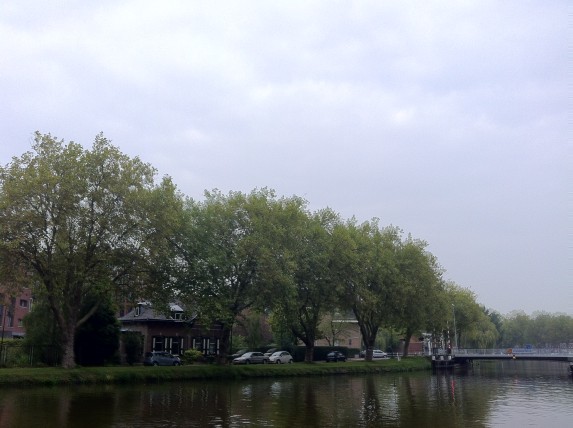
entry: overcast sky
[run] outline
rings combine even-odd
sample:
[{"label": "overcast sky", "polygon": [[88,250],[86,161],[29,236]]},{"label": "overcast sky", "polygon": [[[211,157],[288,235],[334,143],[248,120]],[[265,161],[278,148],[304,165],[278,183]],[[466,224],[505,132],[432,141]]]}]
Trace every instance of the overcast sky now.
[{"label": "overcast sky", "polygon": [[330,207],[346,218],[380,219],[381,225],[395,225],[425,241],[446,270],[446,278],[474,291],[480,303],[505,315],[513,310],[573,313],[571,100],[568,13],[567,1],[221,1],[76,1],[4,0],[0,5],[0,165],[30,149],[34,130],[89,147],[100,131],[125,153],[155,165],[161,175],[170,175],[182,193],[200,200],[205,189],[248,191],[262,187],[274,188],[279,196],[304,196],[312,210]]}]

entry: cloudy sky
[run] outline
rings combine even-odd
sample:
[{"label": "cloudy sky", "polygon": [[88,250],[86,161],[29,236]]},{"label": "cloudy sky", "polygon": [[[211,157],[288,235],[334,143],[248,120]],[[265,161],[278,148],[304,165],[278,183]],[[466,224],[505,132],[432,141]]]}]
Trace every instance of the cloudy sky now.
[{"label": "cloudy sky", "polygon": [[346,218],[354,216],[360,221],[378,217],[382,225],[395,225],[425,241],[446,270],[446,277],[476,292],[479,302],[504,314],[514,310],[573,313],[572,168],[568,39],[568,1],[274,1],[76,1],[4,0],[0,6],[0,165],[30,149],[34,130],[89,146],[100,131],[124,152],[153,164],[161,175],[170,175],[183,193],[200,200],[205,189],[248,191],[265,186],[276,190],[277,195],[305,197],[313,210],[329,206]]}]

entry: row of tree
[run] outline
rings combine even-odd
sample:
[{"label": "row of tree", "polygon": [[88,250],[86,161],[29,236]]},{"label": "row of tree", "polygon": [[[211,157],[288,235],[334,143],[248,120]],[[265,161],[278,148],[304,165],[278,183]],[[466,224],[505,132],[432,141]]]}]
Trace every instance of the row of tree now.
[{"label": "row of tree", "polygon": [[269,189],[223,194],[218,191],[206,192],[202,202],[181,196],[168,176],[156,184],[154,167],[123,154],[100,134],[90,150],[37,133],[32,149],[0,170],[0,269],[5,282],[16,287],[33,285],[35,294],[51,311],[63,348],[63,367],[73,367],[75,332],[98,311],[99,302],[118,298],[149,299],[159,308],[176,298],[206,323],[217,321],[223,326],[222,357],[229,353],[232,327],[246,310],[269,313],[275,334],[295,337],[307,346],[306,360],[312,360],[314,342],[322,336],[321,319],[335,310],[352,311],[358,321],[369,359],[380,327],[399,329],[407,340],[422,330],[439,334],[452,327],[455,317],[458,340],[485,346],[498,340],[498,332],[491,314],[478,305],[473,292],[446,281],[436,258],[427,249],[427,243],[405,235],[395,226],[381,227],[376,219],[360,223],[355,219],[345,220],[330,209],[309,212],[306,201],[298,197],[278,197]]},{"label": "row of tree", "polygon": [[552,314],[544,312],[539,312],[529,315],[521,311],[515,311],[501,318],[499,325],[499,343],[505,346],[524,346],[531,345],[535,347],[570,347],[573,342],[573,317],[565,314]]}]

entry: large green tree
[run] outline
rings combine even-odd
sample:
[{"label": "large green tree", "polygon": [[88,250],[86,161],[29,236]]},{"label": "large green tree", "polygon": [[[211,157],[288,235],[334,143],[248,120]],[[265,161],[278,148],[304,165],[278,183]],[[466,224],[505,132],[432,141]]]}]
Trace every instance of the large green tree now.
[{"label": "large green tree", "polygon": [[446,301],[450,306],[450,312],[447,319],[450,338],[452,346],[471,348],[481,348],[492,347],[498,339],[498,332],[496,327],[482,306],[478,304],[475,293],[469,289],[464,288],[454,283],[450,282],[445,287]]},{"label": "large green tree", "polygon": [[283,239],[279,240],[285,248],[280,254],[290,254],[289,263],[283,263],[285,278],[278,290],[273,306],[276,315],[290,330],[294,336],[305,344],[305,362],[313,362],[315,341],[323,336],[320,326],[323,318],[336,307],[336,289],[337,281],[335,273],[332,269],[333,246],[332,231],[339,218],[332,210],[326,209],[312,214],[303,211],[295,212],[286,211],[287,217],[279,216],[281,226],[284,230]]},{"label": "large green tree", "polygon": [[425,331],[438,331],[440,324],[444,318],[445,308],[440,297],[443,291],[442,271],[435,257],[426,250],[427,243],[409,237],[398,245],[396,256],[396,265],[398,272],[398,282],[393,304],[388,310],[392,314],[394,326],[404,332],[404,344],[403,355],[407,357],[410,342],[412,335]]},{"label": "large green tree", "polygon": [[394,305],[398,284],[398,269],[396,255],[400,239],[400,233],[397,228],[391,227],[383,229],[379,227],[377,219],[357,225],[356,220],[352,219],[344,224],[338,225],[334,231],[334,265],[339,283],[339,297],[341,304],[353,311],[359,326],[366,350],[366,360],[372,360],[372,355],[378,331],[382,326],[390,326],[392,319],[390,308]]},{"label": "large green tree", "polygon": [[569,343],[573,342],[573,317],[565,314],[552,314],[544,312],[535,312],[531,316],[522,311],[514,311],[502,318],[502,324],[501,328],[502,334],[502,345],[508,347],[519,347],[529,345],[552,348],[567,347]]},{"label": "large green tree", "polygon": [[234,324],[248,310],[263,310],[269,306],[273,297],[272,286],[281,282],[283,269],[276,267],[287,258],[281,256],[281,244],[275,241],[275,228],[281,226],[274,222],[276,212],[291,204],[300,205],[299,199],[277,199],[272,191],[261,188],[250,193],[232,192],[226,195],[218,191],[206,192],[204,202],[189,200],[186,209],[185,216],[175,242],[178,253],[175,261],[170,267],[174,281],[174,291],[180,300],[206,323],[217,322],[222,326],[222,336],[220,344],[220,362],[224,362],[230,351],[231,332]]},{"label": "large green tree", "polygon": [[[4,277],[14,282],[35,286],[34,292],[42,295],[53,314],[61,338],[63,350],[62,366],[74,367],[74,341],[76,330],[98,310],[97,296],[106,299],[120,290],[143,284],[151,284],[153,261],[165,248],[173,213],[181,207],[181,201],[170,179],[165,177],[158,186],[154,181],[155,169],[138,158],[131,158],[123,154],[101,134],[96,137],[91,150],[85,149],[79,144],[56,139],[51,136],[37,133],[31,150],[0,169],[0,268]],[[87,296],[96,298],[95,303],[83,313]]]}]

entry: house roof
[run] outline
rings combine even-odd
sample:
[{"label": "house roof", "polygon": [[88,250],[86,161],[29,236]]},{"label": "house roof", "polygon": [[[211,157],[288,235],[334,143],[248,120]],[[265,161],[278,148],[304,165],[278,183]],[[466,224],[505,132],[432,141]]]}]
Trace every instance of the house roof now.
[{"label": "house roof", "polygon": [[[147,302],[139,302],[136,308],[119,318],[119,321],[123,323],[150,321],[164,321],[180,323],[187,323],[191,322],[196,318],[196,314],[184,319],[176,319],[171,316],[153,309],[151,303]],[[175,303],[170,303],[170,308],[171,312],[176,312],[181,313],[185,311],[181,306]],[[136,309],[139,308],[139,311]]]}]

